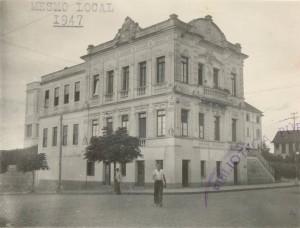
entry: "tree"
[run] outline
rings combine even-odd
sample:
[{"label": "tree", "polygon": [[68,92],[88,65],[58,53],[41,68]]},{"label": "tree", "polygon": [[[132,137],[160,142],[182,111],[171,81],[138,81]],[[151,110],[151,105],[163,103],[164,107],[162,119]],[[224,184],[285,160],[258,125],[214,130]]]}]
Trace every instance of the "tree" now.
[{"label": "tree", "polygon": [[20,173],[20,171],[24,173],[27,172],[32,172],[32,178],[33,176],[32,184],[32,188],[31,192],[35,192],[35,171],[38,170],[48,170],[49,168],[47,163],[46,156],[44,153],[36,154],[32,154],[28,153],[30,154],[24,154],[19,157],[17,164],[17,169]]},{"label": "tree", "polygon": [[103,136],[93,137],[91,138],[90,143],[86,148],[86,151],[83,157],[89,161],[105,162],[114,164],[114,183],[116,182],[115,178],[116,172],[116,163],[122,164],[126,163],[130,163],[139,157],[144,157],[141,153],[140,148],[139,138],[135,137],[129,135],[126,128],[119,128],[114,132],[111,131],[104,127],[103,132]]}]

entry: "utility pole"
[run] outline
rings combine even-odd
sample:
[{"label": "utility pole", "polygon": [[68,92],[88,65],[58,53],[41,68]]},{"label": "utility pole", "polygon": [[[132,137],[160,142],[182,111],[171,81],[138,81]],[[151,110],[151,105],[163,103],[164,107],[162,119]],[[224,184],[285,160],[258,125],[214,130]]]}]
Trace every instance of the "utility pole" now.
[{"label": "utility pole", "polygon": [[298,114],[298,112],[294,112],[290,114],[294,116],[293,117],[292,119],[294,120],[294,125],[293,129],[295,132],[295,121],[297,117],[296,118],[296,114]]},{"label": "utility pole", "polygon": [[64,115],[60,114],[60,129],[59,146],[59,168],[58,172],[59,170],[58,180],[57,193],[61,193],[62,191],[61,180],[62,164],[62,147],[63,135],[62,122],[63,116]]}]

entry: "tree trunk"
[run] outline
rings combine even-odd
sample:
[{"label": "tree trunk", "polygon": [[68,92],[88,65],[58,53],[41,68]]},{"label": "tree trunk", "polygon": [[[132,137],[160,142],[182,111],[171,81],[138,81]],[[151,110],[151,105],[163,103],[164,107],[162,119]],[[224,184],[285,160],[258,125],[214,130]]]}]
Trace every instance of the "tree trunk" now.
[{"label": "tree trunk", "polygon": [[116,192],[117,191],[116,186],[116,163],[114,160],[114,191]]},{"label": "tree trunk", "polygon": [[33,176],[32,184],[32,188],[31,192],[34,193],[35,191],[35,171],[32,171],[32,178]]}]

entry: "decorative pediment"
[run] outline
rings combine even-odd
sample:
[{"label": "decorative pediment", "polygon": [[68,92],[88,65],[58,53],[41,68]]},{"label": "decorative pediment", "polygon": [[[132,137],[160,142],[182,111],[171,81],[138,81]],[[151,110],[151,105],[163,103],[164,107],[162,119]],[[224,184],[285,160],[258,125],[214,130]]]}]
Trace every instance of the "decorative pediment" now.
[{"label": "decorative pediment", "polygon": [[209,15],[204,18],[202,18],[196,19],[188,23],[191,25],[192,25],[192,31],[204,37],[204,39],[210,42],[223,47],[226,41],[226,37],[225,36],[219,28],[213,21],[211,16]]},{"label": "decorative pediment", "polygon": [[138,24],[139,23],[134,22],[131,18],[127,17],[126,18],[121,28],[119,29],[117,34],[114,39],[115,40],[119,43],[126,42],[131,40],[134,39],[137,32],[137,31],[141,30],[141,29]]}]

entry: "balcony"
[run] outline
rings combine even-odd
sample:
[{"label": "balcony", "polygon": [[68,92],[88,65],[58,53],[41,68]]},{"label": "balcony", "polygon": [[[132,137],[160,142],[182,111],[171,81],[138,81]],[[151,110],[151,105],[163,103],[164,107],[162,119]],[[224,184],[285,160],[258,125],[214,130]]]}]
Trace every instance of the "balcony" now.
[{"label": "balcony", "polygon": [[146,87],[144,86],[145,87],[141,87],[137,88],[137,96],[140,96],[145,95],[146,91]]},{"label": "balcony", "polygon": [[113,99],[113,93],[108,93],[110,94],[106,94],[105,97],[105,101],[112,101]]}]

